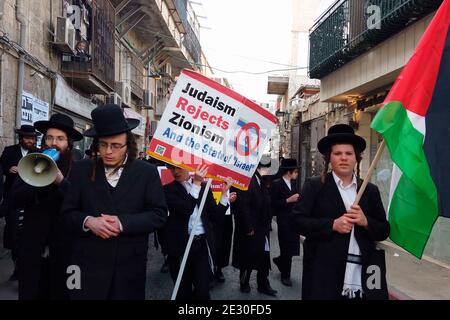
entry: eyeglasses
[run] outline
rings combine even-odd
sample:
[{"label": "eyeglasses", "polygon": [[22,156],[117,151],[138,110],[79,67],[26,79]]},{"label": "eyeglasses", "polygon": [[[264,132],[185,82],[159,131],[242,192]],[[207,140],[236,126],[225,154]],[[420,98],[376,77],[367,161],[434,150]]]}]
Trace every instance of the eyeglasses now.
[{"label": "eyeglasses", "polygon": [[105,142],[99,142],[99,149],[106,150],[110,147],[112,151],[117,151],[121,149],[127,145],[127,143],[126,143],[122,145],[118,143],[115,143],[109,144]]},{"label": "eyeglasses", "polygon": [[67,138],[63,136],[58,136],[54,137],[50,135],[49,135],[45,137],[45,141],[48,142],[52,142],[56,140],[58,142],[63,142],[67,140]]}]

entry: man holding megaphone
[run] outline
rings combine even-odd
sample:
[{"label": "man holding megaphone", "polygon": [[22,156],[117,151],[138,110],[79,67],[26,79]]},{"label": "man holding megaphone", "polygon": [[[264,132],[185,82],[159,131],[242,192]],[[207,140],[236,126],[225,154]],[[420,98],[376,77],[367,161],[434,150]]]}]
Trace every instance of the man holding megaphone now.
[{"label": "man holding megaphone", "polygon": [[70,241],[60,222],[60,209],[69,185],[68,181],[65,177],[69,174],[73,161],[72,156],[73,142],[81,140],[83,136],[75,129],[73,120],[68,116],[61,114],[53,114],[49,121],[39,121],[34,124],[35,128],[43,134],[43,154],[37,153],[29,154],[20,161],[18,167],[19,179],[17,179],[13,187],[13,203],[24,208],[24,222],[19,247],[19,299],[23,300],[36,299],[67,299],[66,272],[70,250]]}]

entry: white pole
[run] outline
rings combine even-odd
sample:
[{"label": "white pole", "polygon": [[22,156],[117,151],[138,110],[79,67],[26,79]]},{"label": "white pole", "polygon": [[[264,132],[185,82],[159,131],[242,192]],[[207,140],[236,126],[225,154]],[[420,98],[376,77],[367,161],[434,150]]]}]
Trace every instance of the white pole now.
[{"label": "white pole", "polygon": [[194,223],[184,254],[183,258],[177,278],[174,289],[172,295],[171,300],[175,300],[177,295],[178,290],[180,285],[184,270],[185,266],[194,237],[194,230],[196,230],[197,225],[200,220],[201,216],[212,181],[212,180],[213,179],[209,178],[206,185],[198,211],[198,214],[194,222]]}]

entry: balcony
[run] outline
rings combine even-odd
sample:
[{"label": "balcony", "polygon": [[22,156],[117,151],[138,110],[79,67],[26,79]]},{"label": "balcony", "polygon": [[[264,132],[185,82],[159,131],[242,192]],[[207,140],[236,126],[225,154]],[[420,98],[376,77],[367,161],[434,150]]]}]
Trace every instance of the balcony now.
[{"label": "balcony", "polygon": [[[310,31],[310,50],[309,77],[317,79],[321,79],[400,31],[416,21],[424,17],[437,9],[444,0],[338,0],[331,8],[320,17]],[[370,19],[373,19],[373,13],[367,14],[367,7],[373,5],[380,7],[381,16],[380,27],[368,27]]]},{"label": "balcony", "polygon": [[283,95],[287,93],[289,82],[289,77],[287,76],[270,76],[269,75],[268,80],[267,94],[270,94]]},{"label": "balcony", "polygon": [[194,31],[194,30],[188,20],[188,13],[186,5],[186,0],[174,0],[174,2],[177,14],[174,18],[178,19],[182,25],[184,32],[183,44],[191,56],[194,63],[200,63],[201,46],[197,36]]},{"label": "balcony", "polygon": [[94,0],[92,3],[91,31],[88,37],[90,49],[88,51],[91,55],[78,55],[62,54],[61,72],[69,81],[74,86],[89,94],[107,94],[114,90],[114,29],[115,13],[114,8],[108,0]]}]

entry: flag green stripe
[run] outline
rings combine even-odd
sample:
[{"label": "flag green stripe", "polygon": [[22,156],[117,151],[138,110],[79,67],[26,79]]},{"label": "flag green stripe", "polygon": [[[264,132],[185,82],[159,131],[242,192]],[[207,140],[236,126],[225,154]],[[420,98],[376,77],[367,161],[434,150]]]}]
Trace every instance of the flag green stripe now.
[{"label": "flag green stripe", "polygon": [[371,127],[378,132],[383,135],[393,161],[402,171],[402,176],[399,182],[391,200],[389,211],[389,221],[391,225],[391,233],[390,238],[395,242],[417,257],[421,257],[425,246],[438,215],[437,196],[437,190],[431,176],[430,171],[423,148],[424,135],[415,129],[408,116],[406,110],[400,102],[394,101],[385,105],[378,113],[372,123]]},{"label": "flag green stripe", "polygon": [[434,224],[438,216],[437,203],[431,199],[416,186],[407,176],[403,175],[399,182],[391,200],[389,210],[389,220],[391,228],[390,239],[397,244],[418,258],[421,258]]}]

